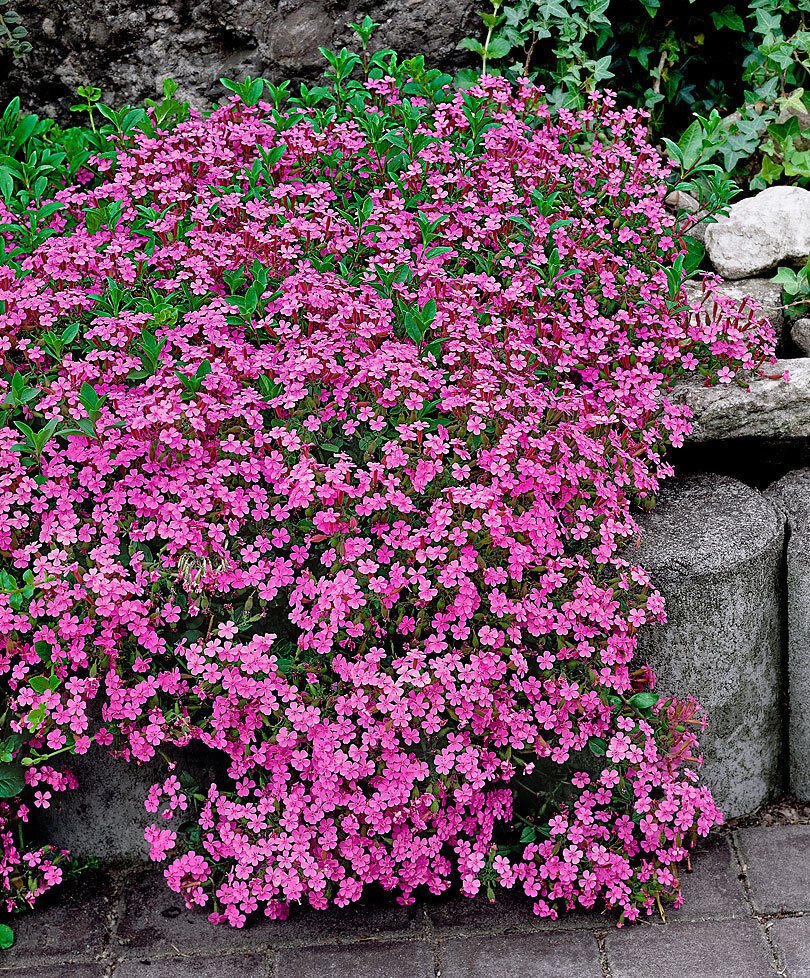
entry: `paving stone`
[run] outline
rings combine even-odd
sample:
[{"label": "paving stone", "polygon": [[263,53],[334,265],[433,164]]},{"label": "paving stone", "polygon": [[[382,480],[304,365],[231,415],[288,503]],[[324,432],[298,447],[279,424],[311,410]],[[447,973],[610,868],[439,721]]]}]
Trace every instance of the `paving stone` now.
[{"label": "paving stone", "polygon": [[768,914],[781,912],[810,910],[810,825],[784,825],[778,826],[745,828],[739,831],[738,837],[755,908],[760,912]]},{"label": "paving stone", "polygon": [[354,944],[332,947],[304,948],[283,950],[278,954],[276,978],[433,978],[434,966],[432,949],[427,943],[420,941],[415,942]]},{"label": "paving stone", "polygon": [[106,972],[106,966],[98,964],[93,965],[89,964],[66,963],[51,966],[31,968],[11,971],[0,970],[0,974],[5,978],[105,978]]},{"label": "paving stone", "polygon": [[776,946],[780,964],[791,978],[810,978],[810,916],[794,918],[784,918],[773,922],[768,928],[770,936]]},{"label": "paving stone", "polygon": [[98,872],[86,872],[77,881],[54,889],[38,902],[35,909],[16,916],[12,922],[15,938],[14,946],[2,952],[0,963],[6,969],[25,968],[28,975],[35,966],[49,965],[55,962],[94,962],[105,941],[112,888],[110,880]]},{"label": "paving stone", "polygon": [[127,890],[122,917],[113,942],[116,955],[124,957],[140,957],[145,952],[170,955],[174,951],[200,953],[217,949],[235,950],[265,947],[296,939],[340,937],[346,941],[413,932],[420,926],[418,908],[398,906],[390,895],[386,894],[346,908],[323,911],[292,907],[288,921],[269,920],[257,913],[242,930],[209,923],[204,910],[188,910],[179,895],[169,890],[160,874],[149,872],[136,874]]},{"label": "paving stone", "polygon": [[596,938],[590,933],[556,933],[537,935],[514,935],[507,937],[466,938],[442,941],[439,947],[440,972],[443,978],[489,978],[495,974],[499,978],[601,978],[603,973]]},{"label": "paving stone", "polygon": [[192,978],[266,978],[268,971],[267,961],[260,955],[238,955],[232,956],[219,955],[215,956],[196,957],[188,956],[177,958],[121,962],[115,969],[115,978]]},{"label": "paving stone", "polygon": [[[713,918],[735,918],[748,916],[748,910],[739,876],[737,863],[727,839],[720,835],[712,835],[703,841],[690,852],[692,872],[688,872],[684,862],[679,867],[684,903],[680,910],[665,906],[666,921],[686,921]],[[657,915],[651,922],[661,922]]]},{"label": "paving stone", "polygon": [[444,896],[430,899],[425,906],[435,927],[441,932],[484,930],[491,932],[602,929],[615,925],[619,914],[609,912],[602,914],[595,911],[579,910],[563,914],[556,920],[537,916],[533,911],[533,900],[515,891],[498,889],[494,903],[482,896],[471,898],[460,896]]},{"label": "paving stone", "polygon": [[751,919],[669,924],[665,927],[638,925],[607,933],[606,942],[608,962],[613,978],[775,978],[772,966],[772,957],[759,924]]}]

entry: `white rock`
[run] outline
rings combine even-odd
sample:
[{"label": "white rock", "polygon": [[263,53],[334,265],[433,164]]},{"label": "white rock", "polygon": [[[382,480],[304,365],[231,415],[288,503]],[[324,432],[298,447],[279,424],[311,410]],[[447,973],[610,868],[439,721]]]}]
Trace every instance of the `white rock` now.
[{"label": "white rock", "polygon": [[804,260],[810,253],[810,191],[798,187],[776,186],[771,187],[732,205],[728,216],[718,218],[717,222],[707,227],[705,242],[710,260],[720,275],[725,278],[736,279],[757,275],[773,268],[780,262],[791,259]]},{"label": "white rock", "polygon": [[[784,312],[781,299],[782,287],[766,278],[753,278],[726,282],[715,287],[715,291],[739,301],[746,297],[753,299],[761,308],[759,313],[769,320],[777,336],[777,341],[781,340],[784,324]],[[696,280],[690,280],[685,285],[686,294],[690,301],[698,301],[703,294],[702,283]]]},{"label": "white rock", "polygon": [[796,346],[807,356],[810,356],[810,319],[806,318],[795,320],[791,328],[791,337]]},{"label": "white rock", "polygon": [[[702,377],[685,379],[677,383],[673,392],[673,399],[690,407],[694,415],[691,442],[723,441],[744,438],[759,438],[772,443],[810,437],[810,359],[792,359],[764,365],[762,371],[770,377],[747,375],[748,391],[734,383],[709,387],[702,386]],[[786,382],[780,378],[787,369],[791,380]]]}]

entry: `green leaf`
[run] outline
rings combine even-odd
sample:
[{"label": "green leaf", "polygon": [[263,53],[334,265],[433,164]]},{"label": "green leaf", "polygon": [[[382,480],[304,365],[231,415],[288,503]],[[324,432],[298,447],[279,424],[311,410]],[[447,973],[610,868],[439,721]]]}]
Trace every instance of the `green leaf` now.
[{"label": "green leaf", "polygon": [[607,744],[602,738],[593,737],[588,740],[588,747],[591,753],[597,756],[602,756],[606,754]]},{"label": "green leaf", "polygon": [[49,691],[50,687],[48,680],[44,677],[40,676],[34,676],[29,680],[29,684],[36,692],[41,694],[47,691]]},{"label": "green leaf", "polygon": [[0,924],[0,950],[5,950],[10,948],[14,942],[14,933],[11,927],[5,924]]},{"label": "green leaf", "polygon": [[509,42],[502,38],[491,39],[487,49],[487,55],[489,59],[500,59],[506,56],[511,51],[512,47]]},{"label": "green leaf", "polygon": [[659,701],[660,697],[656,694],[652,692],[647,691],[638,693],[631,697],[629,701],[631,704],[639,709],[649,709],[652,707]]},{"label": "green leaf", "polygon": [[678,142],[678,147],[682,155],[683,165],[684,169],[689,170],[699,161],[701,154],[703,143],[703,132],[699,122],[695,119],[682,135]]},{"label": "green leaf", "polygon": [[684,267],[687,277],[691,277],[699,268],[705,256],[706,250],[704,245],[699,241],[689,235],[685,235],[683,240],[687,250],[684,263]]},{"label": "green leaf", "polygon": [[18,795],[23,789],[25,785],[24,769],[21,764],[14,762],[8,763],[0,763],[0,798],[9,798]]}]

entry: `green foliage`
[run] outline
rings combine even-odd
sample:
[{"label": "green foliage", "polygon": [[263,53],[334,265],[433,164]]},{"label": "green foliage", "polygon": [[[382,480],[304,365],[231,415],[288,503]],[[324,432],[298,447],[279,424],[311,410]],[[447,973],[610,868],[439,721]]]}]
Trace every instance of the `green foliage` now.
[{"label": "green foliage", "polygon": [[32,49],[31,43],[25,39],[28,33],[26,29],[21,23],[21,18],[17,11],[9,7],[10,0],[0,0],[0,53],[4,50],[10,51],[14,58],[21,57]]},{"label": "green foliage", "polygon": [[810,185],[810,35],[807,22],[810,0],[712,0],[707,4],[674,0],[491,0],[493,10],[480,14],[485,28],[484,40],[465,38],[459,46],[481,57],[481,69],[465,69],[456,75],[456,86],[468,89],[482,72],[515,78],[524,75],[547,87],[551,103],[563,107],[581,107],[589,90],[607,85],[634,104],[649,110],[652,136],[686,130],[697,154],[715,161],[742,185],[756,191],[777,182]]}]

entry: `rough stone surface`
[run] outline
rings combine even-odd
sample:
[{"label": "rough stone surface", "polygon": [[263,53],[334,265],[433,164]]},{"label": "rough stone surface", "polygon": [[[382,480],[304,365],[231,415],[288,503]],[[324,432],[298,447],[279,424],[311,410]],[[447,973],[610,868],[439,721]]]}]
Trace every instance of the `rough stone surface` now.
[{"label": "rough stone surface", "polygon": [[801,318],[793,322],[791,329],[791,337],[794,343],[802,352],[806,356],[810,356],[810,318]]},{"label": "rough stone surface", "polygon": [[535,901],[515,889],[500,891],[494,905],[482,894],[474,898],[457,895],[445,895],[427,900],[426,908],[432,923],[437,932],[443,936],[451,936],[460,932],[467,932],[483,927],[494,933],[501,933],[557,929],[561,927],[572,930],[593,929],[604,925],[604,918],[597,910],[589,911],[581,910],[574,914],[567,914],[562,921],[536,915],[533,909]]},{"label": "rough stone surface", "polygon": [[791,471],[777,481],[768,486],[764,493],[768,499],[784,513],[791,535],[801,535],[810,532],[810,467]]},{"label": "rough stone surface", "polygon": [[494,974],[502,978],[602,978],[602,970],[597,943],[592,934],[574,933],[541,935],[514,935],[504,938],[461,939],[442,941],[439,946],[439,970],[442,978],[490,978]]},{"label": "rough stone surface", "polygon": [[739,830],[738,837],[744,870],[747,874],[754,908],[764,914],[801,911],[810,912],[810,825],[783,825],[766,828],[757,826]]},{"label": "rough stone surface", "polygon": [[285,978],[365,978],[433,978],[434,972],[433,953],[429,944],[422,942],[364,945],[348,945],[326,948],[305,948],[280,951],[278,956],[277,973]]},{"label": "rough stone surface", "polygon": [[682,477],[666,485],[654,511],[639,518],[642,533],[640,547],[631,557],[647,568],[666,599],[668,624],[644,627],[640,633],[638,661],[648,661],[658,677],[658,689],[683,696],[694,695],[707,712],[711,723],[700,739],[705,761],[701,775],[712,788],[719,807],[729,818],[753,811],[778,788],[781,733],[778,700],[781,685],[779,577],[784,535],[784,517],[760,493],[728,477],[712,475]]},{"label": "rough stone surface", "polygon": [[71,970],[75,965],[78,977],[81,973],[80,964],[88,966],[95,962],[104,945],[107,926],[107,915],[111,906],[111,887],[108,879],[98,873],[88,872],[78,882],[58,888],[37,904],[35,909],[13,918],[12,923],[15,934],[15,942],[11,948],[0,952],[0,967],[24,971],[30,975],[38,968],[54,967],[57,961],[66,972],[68,961]]},{"label": "rough stone surface", "polygon": [[[807,911],[810,871],[810,806],[779,804],[762,812],[758,830],[738,830],[735,847],[730,826],[714,832],[692,852],[693,873],[681,869],[687,906],[682,912],[666,907],[667,925],[654,914],[617,930],[617,911],[564,913],[555,921],[525,912],[527,903],[499,891],[497,902],[467,901],[476,911],[466,916],[460,913],[464,901],[420,896],[408,911],[410,922],[397,933],[392,930],[393,895],[371,891],[358,915],[352,907],[325,913],[294,909],[287,922],[252,921],[243,929],[210,926],[203,908],[193,914],[179,909],[179,896],[157,886],[159,873],[135,873],[122,866],[87,876],[82,884],[59,887],[46,897],[41,910],[11,919],[18,936],[13,951],[0,953],[0,974],[15,978],[376,978],[603,978],[809,978],[810,915]],[[58,929],[49,932],[25,922],[59,919]],[[804,825],[773,825],[773,817],[803,819]],[[331,918],[330,926],[319,929],[311,921]],[[790,899],[764,899],[784,889]],[[138,939],[126,944],[119,940],[127,931]],[[752,891],[756,906],[744,895]]]},{"label": "rough stone surface", "polygon": [[[765,376],[747,375],[748,389],[732,384],[703,387],[702,378],[691,378],[677,382],[672,398],[689,406],[694,416],[691,442],[725,441],[731,439],[759,439],[771,441],[794,441],[810,439],[810,359],[791,359],[762,367]],[[786,370],[790,376],[787,383],[782,378]]]},{"label": "rough stone surface", "polygon": [[[753,299],[761,308],[761,314],[769,320],[777,336],[777,344],[781,341],[784,325],[784,312],[781,299],[782,287],[766,278],[749,278],[735,281],[727,281],[716,287],[715,291],[739,301],[747,297]],[[690,280],[685,287],[687,296],[691,301],[700,300],[703,291],[701,282]]]},{"label": "rough stone surface", "polygon": [[[666,908],[666,918],[668,922],[709,920],[747,917],[748,911],[739,879],[739,869],[734,855],[727,839],[723,836],[713,835],[702,841],[690,854],[693,872],[681,867],[680,875],[684,904],[680,909]],[[655,918],[655,922],[660,922],[660,918]]]},{"label": "rough stone surface", "polygon": [[801,469],[789,473],[766,490],[766,494],[785,514],[789,530],[789,537],[786,549],[786,563],[788,670],[788,707],[789,789],[799,800],[810,801],[810,682],[810,469]]},{"label": "rough stone surface", "polygon": [[39,968],[9,971],[0,971],[7,978],[106,978],[107,970],[104,966],[96,964],[77,964],[73,963]]},{"label": "rough stone surface", "polygon": [[226,93],[218,82],[219,77],[263,76],[275,82],[288,78],[311,81],[319,77],[325,64],[317,47],[338,48],[355,43],[348,23],[358,22],[368,13],[379,25],[372,48],[393,48],[403,57],[424,54],[427,63],[447,69],[475,62],[469,52],[456,52],[457,43],[464,37],[481,33],[474,0],[347,0],[204,0],[192,3],[180,0],[155,3],[147,0],[18,0],[14,3],[28,32],[34,50],[18,60],[0,54],[0,96],[6,101],[18,93],[27,110],[43,112],[67,122],[78,85],[89,84],[102,88],[104,101],[116,106],[156,96],[165,77],[179,82],[178,94],[201,108]]},{"label": "rough stone surface", "polygon": [[772,269],[781,261],[793,259],[805,259],[810,253],[810,192],[802,188],[789,186],[773,186],[733,204],[727,217],[721,217],[706,229],[705,242],[710,261],[723,278],[738,279],[753,276]]},{"label": "rough stone surface", "polygon": [[146,812],[144,803],[151,785],[165,776],[165,765],[151,764],[140,767],[114,759],[98,750],[88,757],[74,756],[64,765],[75,773],[79,782],[78,790],[58,794],[48,810],[37,813],[37,820],[43,837],[81,857],[93,855],[105,860],[119,858],[147,861],[149,846],[144,840],[144,829],[155,818]]},{"label": "rough stone surface", "polygon": [[686,924],[674,924],[664,927],[609,932],[606,939],[608,961],[613,978],[775,978],[771,955],[761,930],[753,920],[733,920]]},{"label": "rough stone surface", "polygon": [[343,909],[317,910],[293,907],[287,921],[271,920],[256,914],[242,931],[227,927],[212,928],[204,914],[187,909],[181,897],[168,889],[160,871],[152,870],[133,874],[126,885],[120,921],[113,940],[118,956],[137,959],[148,953],[167,955],[174,953],[210,953],[218,949],[231,952],[240,947],[255,949],[273,944],[293,932],[298,939],[317,940],[336,939],[351,931],[355,940],[380,939],[388,936],[411,937],[419,928],[419,917],[414,907],[401,907],[390,898],[379,900],[372,907],[369,900]]},{"label": "rough stone surface", "polygon": [[810,978],[810,917],[800,917],[796,918],[777,920],[769,926],[769,936],[776,946],[779,963],[786,968],[785,974],[793,978]]},{"label": "rough stone surface", "polygon": [[192,975],[196,978],[267,978],[267,965],[264,957],[260,955],[239,955],[232,956],[219,955],[207,957],[195,957],[192,962],[186,957],[165,959],[121,962],[115,969],[115,978],[188,978]]}]

